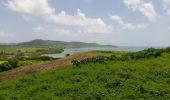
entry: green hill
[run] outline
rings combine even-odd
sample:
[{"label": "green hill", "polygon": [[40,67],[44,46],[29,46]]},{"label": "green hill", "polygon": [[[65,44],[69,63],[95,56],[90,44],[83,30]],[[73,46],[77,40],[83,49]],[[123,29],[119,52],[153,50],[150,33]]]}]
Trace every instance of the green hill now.
[{"label": "green hill", "polygon": [[1,43],[0,46],[0,54],[4,54],[2,55],[0,55],[0,59],[3,58],[7,58],[7,55],[9,59],[10,58],[16,55],[17,55],[18,52],[22,52],[23,54],[27,56],[29,55],[33,55],[38,54],[38,55],[45,54],[49,54],[60,53],[64,51],[63,49],[68,48],[74,48],[91,47],[101,47],[110,46],[114,47],[111,45],[101,45],[96,43],[92,43],[76,42],[72,42],[56,41],[49,40],[35,39],[37,40],[27,41],[29,42],[13,43],[7,43],[9,44]]},{"label": "green hill", "polygon": [[112,46],[110,45],[102,45],[95,43],[91,43],[77,42],[71,42],[57,41],[48,40],[36,39],[37,40],[33,40],[28,42],[19,43],[16,45],[20,46],[24,46],[39,47],[49,47],[64,48],[73,48],[88,47],[93,47],[108,46]]}]

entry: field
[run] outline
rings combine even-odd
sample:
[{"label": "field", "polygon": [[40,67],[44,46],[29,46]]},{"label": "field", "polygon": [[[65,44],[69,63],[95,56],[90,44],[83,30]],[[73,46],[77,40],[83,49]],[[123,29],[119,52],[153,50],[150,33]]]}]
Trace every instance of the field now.
[{"label": "field", "polygon": [[66,68],[56,70],[52,70],[47,72],[39,72],[25,75],[20,79],[15,79],[0,83],[0,99],[3,100],[19,99],[20,100],[31,100],[29,99],[38,100],[62,100],[60,99],[67,100],[86,100],[90,99],[97,100],[114,100],[112,99],[121,100],[137,99],[144,100],[166,100],[170,99],[170,53],[163,53],[160,57],[154,58],[146,58],[138,60],[118,61],[109,61],[101,63],[90,63],[85,65],[77,66],[68,65]]}]

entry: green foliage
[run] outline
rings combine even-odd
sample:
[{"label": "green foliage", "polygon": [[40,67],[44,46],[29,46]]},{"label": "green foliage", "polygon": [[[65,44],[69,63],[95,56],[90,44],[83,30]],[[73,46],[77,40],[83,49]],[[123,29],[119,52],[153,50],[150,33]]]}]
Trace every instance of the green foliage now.
[{"label": "green foliage", "polygon": [[161,54],[162,53],[164,52],[159,49],[150,48],[150,49],[145,50],[134,53],[129,54],[129,55],[132,59],[136,59],[147,58],[152,58],[159,57]]},{"label": "green foliage", "polygon": [[146,59],[151,58],[155,58],[160,56],[162,52],[163,53],[166,52],[161,49],[159,49],[149,48],[149,49],[137,52],[127,53],[124,55],[119,56],[113,55],[109,56],[111,57],[101,56],[90,58],[85,59],[78,61],[80,60],[73,60],[72,63],[74,65],[80,66],[81,65],[91,63],[100,63],[108,61],[126,61],[132,59],[137,59],[148,58]]},{"label": "green foliage", "polygon": [[0,72],[5,71],[19,67],[19,61],[16,59],[9,59],[11,60],[7,60],[9,61],[1,64],[0,65]]},{"label": "green foliage", "polygon": [[7,60],[12,58],[23,59],[21,58],[27,57],[36,56],[34,55],[39,56],[45,54],[52,54],[59,53],[63,52],[63,49],[55,47],[41,47],[27,46],[21,45],[23,46],[19,45],[0,45],[0,60]]},{"label": "green foliage", "polygon": [[69,54],[64,55],[67,57],[71,55]]},{"label": "green foliage", "polygon": [[53,58],[48,56],[32,56],[34,57],[27,58],[25,59],[32,60],[39,60],[46,61],[51,60],[55,60],[57,58]]},{"label": "green foliage", "polygon": [[0,61],[0,64],[2,64],[8,61]]},{"label": "green foliage", "polygon": [[7,82],[0,83],[0,100],[9,100],[13,99],[22,100],[62,100],[60,99],[69,100],[169,100],[170,98],[170,53],[164,53],[159,57],[153,58],[147,59],[149,58],[145,58],[138,60],[134,59],[130,59],[125,61],[114,60],[112,61],[108,61],[104,63],[89,63],[80,67],[74,67],[74,66],[67,68],[58,70],[54,70],[49,72],[43,73],[36,73],[25,76],[19,80],[15,80]]},{"label": "green foliage", "polygon": [[8,62],[4,62],[6,63],[0,64],[0,72],[5,71],[12,69],[12,67]]},{"label": "green foliage", "polygon": [[12,59],[8,60],[8,63],[14,68],[15,68],[19,67],[18,62],[19,64],[19,60],[17,59]]},{"label": "green foliage", "polygon": [[36,50],[36,53],[41,54],[52,54],[59,53],[63,52],[63,49],[50,48],[46,49],[40,49]]},{"label": "green foliage", "polygon": [[170,47],[169,47],[165,49],[166,50],[164,51],[169,53],[170,51]]}]

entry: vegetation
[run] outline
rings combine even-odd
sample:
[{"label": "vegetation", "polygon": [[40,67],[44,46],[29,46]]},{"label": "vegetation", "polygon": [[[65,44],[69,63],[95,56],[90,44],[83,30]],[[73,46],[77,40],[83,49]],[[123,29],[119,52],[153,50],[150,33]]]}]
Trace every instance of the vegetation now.
[{"label": "vegetation", "polygon": [[[0,83],[0,99],[3,100],[17,99],[22,100],[31,100],[29,99],[38,100],[52,100],[50,99],[59,100],[63,99],[66,100],[86,100],[90,99],[97,100],[127,100],[131,99],[148,100],[169,100],[170,98],[170,55],[169,50],[165,49],[157,50],[159,49],[150,49],[135,53],[124,53],[116,55],[109,56],[110,60],[102,59],[106,57],[98,57],[96,61],[102,61],[102,62],[81,64],[78,68],[77,66],[72,66],[64,69],[56,70],[51,71],[46,73],[37,73],[26,75],[22,79],[9,81],[10,82],[4,82]],[[128,54],[128,60],[122,60],[122,57],[126,57]],[[140,56],[140,53],[145,54]],[[159,51],[160,55],[156,53]]]},{"label": "vegetation", "polygon": [[10,59],[9,61],[4,63],[0,64],[0,72],[5,71],[19,67],[19,61],[16,59]]},{"label": "vegetation", "polygon": [[16,58],[10,59],[9,60],[4,62],[0,64],[0,72],[7,71],[18,67],[23,66],[37,64],[45,63],[49,61],[55,60],[58,58],[54,58],[46,56],[32,56],[34,57],[24,58],[26,57],[21,57],[17,59]]},{"label": "vegetation", "polygon": [[2,64],[6,62],[7,61],[0,61],[0,64]]},{"label": "vegetation", "polygon": [[[1,44],[0,47],[0,61],[5,61],[3,60],[7,61],[7,60],[15,58],[21,60],[19,59],[31,58],[29,59],[34,58],[39,59],[37,58],[42,58],[41,55],[46,54],[51,54],[60,53],[64,51],[64,48],[68,48],[81,47],[92,47],[97,46],[99,47],[104,45],[101,45],[93,43],[74,42],[70,42],[56,41],[45,40],[37,39],[38,40],[34,40],[27,42],[20,43],[14,44],[3,44],[5,45]],[[69,56],[68,54],[65,56]]]},{"label": "vegetation", "polygon": [[[29,65],[42,63],[42,61],[48,62],[46,61],[57,60],[51,57],[43,56],[41,55],[45,54],[48,54],[59,53],[63,52],[63,49],[55,47],[47,46],[42,46],[42,45],[43,43],[40,44],[41,46],[36,46],[37,43],[41,43],[37,41],[31,41],[33,42],[28,42],[16,44],[0,45],[0,72],[10,70],[18,67],[23,66]],[[44,43],[45,45],[45,42]],[[29,44],[31,45],[28,45]],[[18,62],[15,62],[16,61]]]},{"label": "vegetation", "polygon": [[39,55],[39,56],[43,54],[50,54],[59,53],[63,52],[63,49],[55,48],[47,48],[31,47],[13,46],[9,46],[5,45],[7,46],[0,46],[0,59],[2,60],[10,58],[19,57],[29,57],[35,55]]},{"label": "vegetation", "polygon": [[26,60],[39,60],[44,61],[51,60],[55,60],[59,58],[54,58],[47,56],[34,56],[30,58],[26,58]]},{"label": "vegetation", "polygon": [[67,57],[71,55],[69,54],[64,55]]},{"label": "vegetation", "polygon": [[90,58],[85,59],[78,61],[80,60],[74,60],[73,59],[72,64],[78,66],[85,64],[92,63],[103,63],[107,61],[125,61],[129,60],[138,59],[147,58],[145,59],[151,58],[155,58],[160,56],[161,54],[162,53],[167,52],[167,48],[166,50],[162,49],[158,49],[150,48],[149,49],[137,52],[128,53],[124,54],[118,56],[114,54],[115,55],[111,55],[110,57],[105,56],[101,56]]}]

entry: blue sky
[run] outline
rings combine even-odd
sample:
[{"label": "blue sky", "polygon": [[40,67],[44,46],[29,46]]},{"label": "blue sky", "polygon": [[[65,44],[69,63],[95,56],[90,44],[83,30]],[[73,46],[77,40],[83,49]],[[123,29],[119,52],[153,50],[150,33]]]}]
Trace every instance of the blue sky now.
[{"label": "blue sky", "polygon": [[35,39],[59,40],[64,41],[73,41],[92,42],[96,42],[102,44],[109,44],[127,46],[170,46],[170,0],[68,0],[7,0],[0,0],[0,42],[18,42],[27,41]]}]

